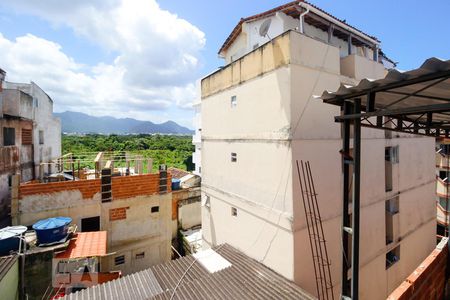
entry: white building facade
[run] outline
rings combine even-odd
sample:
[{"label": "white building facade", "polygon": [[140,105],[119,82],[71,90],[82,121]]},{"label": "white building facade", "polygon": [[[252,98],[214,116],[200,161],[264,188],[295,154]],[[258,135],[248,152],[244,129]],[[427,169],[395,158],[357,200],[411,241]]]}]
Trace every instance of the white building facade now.
[{"label": "white building facade", "polygon": [[201,135],[202,131],[201,122],[201,102],[200,100],[193,102],[194,113],[193,124],[195,132],[193,136],[192,142],[195,147],[195,151],[192,156],[192,160],[194,165],[195,165],[195,169],[193,173],[199,176],[201,176]]},{"label": "white building facade", "polygon": [[[285,5],[265,13],[241,20],[220,50],[227,63],[225,67],[202,79],[202,225],[204,246],[228,243],[295,282],[310,293],[317,294],[308,236],[295,164],[297,160],[309,160],[311,164],[328,247],[335,295],[339,296],[342,252],[341,229],[342,197],[341,126],[332,118],[340,113],[339,108],[327,105],[313,98],[326,90],[337,90],[341,84],[355,85],[363,78],[382,78],[391,62],[379,52],[379,41],[303,2]],[[401,134],[386,134],[382,131],[363,129],[361,187],[360,298],[365,299],[385,299],[419,264],[434,248],[436,219],[434,193],[435,186],[434,155],[434,143],[433,139]],[[268,18],[272,19],[268,34],[271,39],[259,36],[259,27]],[[387,263],[387,258],[393,255],[398,259],[393,263]]]}]

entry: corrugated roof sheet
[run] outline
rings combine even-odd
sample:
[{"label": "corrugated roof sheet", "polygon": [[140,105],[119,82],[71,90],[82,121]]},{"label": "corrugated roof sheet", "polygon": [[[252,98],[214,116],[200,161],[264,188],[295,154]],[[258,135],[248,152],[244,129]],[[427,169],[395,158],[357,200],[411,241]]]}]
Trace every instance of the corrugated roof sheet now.
[{"label": "corrugated roof sheet", "polygon": [[18,255],[8,255],[10,256],[6,256],[0,257],[0,281],[1,281],[18,259]]},{"label": "corrugated roof sheet", "polygon": [[172,179],[173,178],[179,179],[187,175],[191,174],[191,173],[184,170],[173,167],[170,167],[166,170],[172,175]]},{"label": "corrugated roof sheet", "polygon": [[56,255],[56,258],[62,259],[77,258],[90,257],[105,256],[107,253],[107,231],[97,231],[95,232],[81,232],[77,233],[75,237],[71,240],[67,249],[63,252]]},{"label": "corrugated roof sheet", "polygon": [[[389,71],[385,78],[377,80],[367,79],[361,80],[357,86],[342,85],[338,90],[333,92],[325,91],[319,98],[327,103],[341,105],[343,100],[356,97],[360,98],[363,107],[367,106],[367,94],[370,92],[377,92],[376,96],[375,109],[384,109],[388,107],[390,110],[424,106],[438,104],[448,104],[450,100],[449,98],[450,84],[450,60],[443,60],[436,58],[429,58],[418,68],[404,73],[394,69]],[[450,115],[447,113],[437,113],[433,115],[433,122],[437,121],[450,122]],[[413,81],[417,79],[417,83],[401,86],[402,82]],[[404,96],[408,96],[406,100],[401,100]],[[423,116],[424,122],[427,116]],[[431,84],[435,85],[425,88]],[[431,80],[421,80],[429,78]]]},{"label": "corrugated roof sheet", "polygon": [[315,299],[292,282],[271,270],[262,264],[248,257],[228,244],[215,247],[216,252],[233,265],[218,272],[210,273],[197,262],[191,255],[135,273],[107,283],[72,294],[66,296],[66,299],[76,300],[101,299],[211,299]]}]

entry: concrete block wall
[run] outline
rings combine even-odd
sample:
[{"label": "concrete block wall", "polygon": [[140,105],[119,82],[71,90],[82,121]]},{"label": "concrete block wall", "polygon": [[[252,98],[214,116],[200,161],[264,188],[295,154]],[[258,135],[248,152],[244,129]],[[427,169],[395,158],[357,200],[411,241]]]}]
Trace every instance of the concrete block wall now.
[{"label": "concrete block wall", "polygon": [[447,244],[448,238],[444,238],[436,248],[417,268],[408,278],[389,295],[388,300],[439,299],[443,299],[444,293],[444,289],[446,278],[446,272],[448,256],[448,249]]}]

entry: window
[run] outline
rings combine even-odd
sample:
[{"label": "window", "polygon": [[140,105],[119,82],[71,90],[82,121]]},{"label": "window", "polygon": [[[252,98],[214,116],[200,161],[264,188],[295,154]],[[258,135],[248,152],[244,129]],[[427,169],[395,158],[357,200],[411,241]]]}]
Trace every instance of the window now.
[{"label": "window", "polygon": [[137,253],[135,256],[136,259],[143,259],[145,256],[145,252],[140,252],[142,253]]},{"label": "window", "polygon": [[387,253],[386,254],[386,269],[390,268],[393,265],[400,260],[400,246],[397,246],[397,247]]},{"label": "window", "polygon": [[100,229],[100,216],[95,216],[97,217],[93,217],[85,218],[81,219],[81,231],[84,232],[88,232],[99,231]]},{"label": "window", "polygon": [[209,195],[205,195],[203,203],[203,207],[204,206],[208,208],[210,208],[210,197]]},{"label": "window", "polygon": [[237,153],[231,153],[231,162],[237,162]]},{"label": "window", "polygon": [[395,146],[393,147],[386,147],[385,150],[385,160],[391,162],[392,164],[396,164],[399,163],[399,146]]},{"label": "window", "polygon": [[385,191],[387,192],[392,191],[393,187],[393,185],[392,178],[393,176],[392,171],[393,173],[392,166],[393,162],[392,153],[392,147],[386,147],[385,150]]},{"label": "window", "polygon": [[155,213],[159,212],[159,206],[153,206],[151,209],[151,213]]},{"label": "window", "polygon": [[[439,204],[445,212],[446,209],[447,211],[447,202],[446,198],[442,197],[439,197]],[[449,208],[450,210],[450,207]]]},{"label": "window", "polygon": [[235,95],[231,97],[231,108],[233,108],[237,106],[237,98]]},{"label": "window", "polygon": [[440,153],[448,155],[449,153],[450,155],[450,144],[443,144],[441,145],[440,146],[441,150],[442,149]]},{"label": "window", "polygon": [[32,143],[32,130],[30,129],[22,129],[21,134],[22,132],[22,145],[31,145]]},{"label": "window", "polygon": [[199,173],[201,173],[201,167],[199,167]]},{"label": "window", "polygon": [[237,216],[237,208],[233,207],[231,207],[231,215],[233,216]]},{"label": "window", "polygon": [[15,128],[4,127],[3,130],[3,145],[6,146],[10,146],[15,145]]},{"label": "window", "polygon": [[39,131],[39,144],[42,144],[40,145],[44,144],[44,131],[40,130]]},{"label": "window", "polygon": [[123,255],[119,256],[118,256],[114,258],[115,265],[118,266],[116,265],[121,265],[125,263],[125,256]]},{"label": "window", "polygon": [[35,107],[39,107],[39,102],[37,98],[33,98],[33,106]]},{"label": "window", "polygon": [[394,226],[396,226],[396,224],[394,224],[394,215],[396,215],[399,211],[399,197],[395,197],[395,198],[390,199],[385,202],[385,228],[386,246],[394,241]]},{"label": "window", "polygon": [[395,197],[386,201],[386,211],[390,212],[391,214],[395,214],[399,212],[399,196]]},{"label": "window", "polygon": [[439,175],[440,179],[445,180],[447,177],[447,171],[439,171]]}]

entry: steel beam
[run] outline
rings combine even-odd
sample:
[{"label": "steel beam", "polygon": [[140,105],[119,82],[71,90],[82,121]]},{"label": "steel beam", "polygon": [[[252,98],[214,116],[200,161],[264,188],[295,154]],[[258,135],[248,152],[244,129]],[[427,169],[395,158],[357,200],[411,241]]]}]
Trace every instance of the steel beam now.
[{"label": "steel beam", "polygon": [[[359,299],[359,248],[360,226],[360,169],[361,147],[361,119],[356,119],[353,123],[353,158],[354,162],[353,169],[353,182],[352,189],[353,187],[352,212],[352,226],[353,230],[352,239],[352,268],[351,289],[352,299],[356,300]],[[354,113],[359,114],[361,110],[361,99],[354,99]]]},{"label": "steel beam", "polygon": [[373,112],[359,113],[355,113],[347,115],[339,116],[335,116],[335,121],[339,122],[346,119],[358,119],[371,117],[378,116],[385,116],[408,115],[414,115],[426,113],[450,112],[450,103],[446,103],[444,104],[437,104],[429,105],[414,107],[401,108],[393,109],[377,110]]},{"label": "steel beam", "polygon": [[[345,156],[350,154],[350,120],[345,120],[342,125],[343,136],[342,134],[343,143],[342,150],[343,187],[342,226],[342,239],[343,253],[342,257],[341,292],[342,296],[351,297],[350,288],[348,281],[348,272],[350,268],[349,260],[350,260],[348,247],[349,233],[346,229],[350,227],[349,209],[348,211],[349,203],[349,189],[350,185],[349,162]],[[344,115],[352,113],[352,103],[345,101],[343,107],[343,113]]]}]

